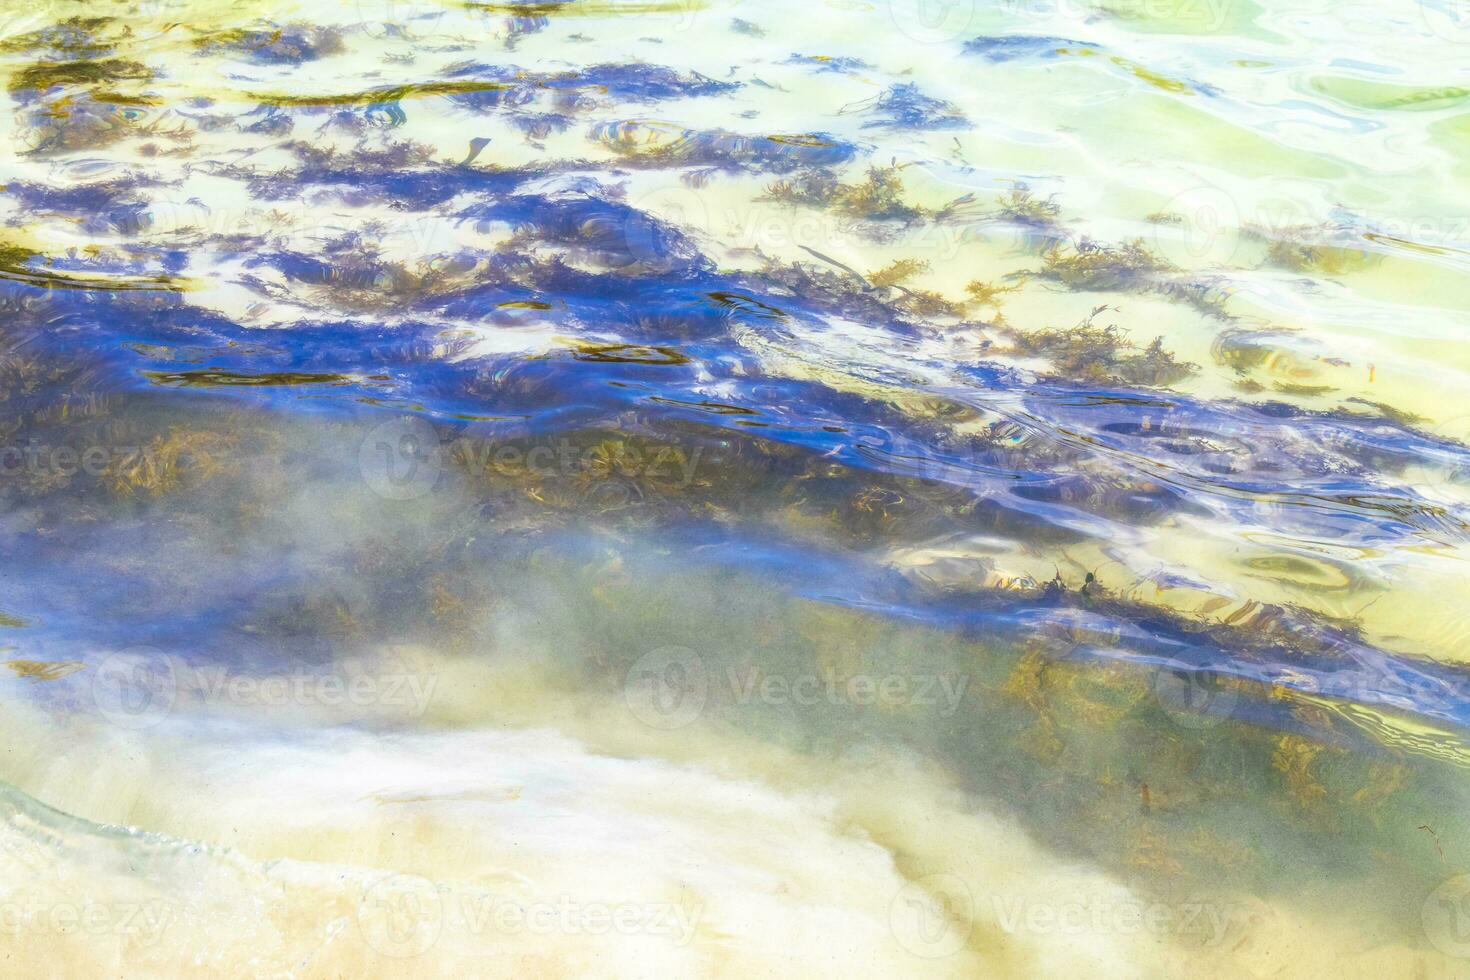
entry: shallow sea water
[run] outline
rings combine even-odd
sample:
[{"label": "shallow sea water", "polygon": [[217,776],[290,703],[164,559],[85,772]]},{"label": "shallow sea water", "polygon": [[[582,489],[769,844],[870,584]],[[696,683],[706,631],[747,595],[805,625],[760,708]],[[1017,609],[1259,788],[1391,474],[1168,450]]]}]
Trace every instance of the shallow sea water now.
[{"label": "shallow sea water", "polygon": [[1333,3],[1286,0],[813,0],[553,0],[545,3],[7,0],[0,8],[0,556],[0,974],[31,977],[1460,977],[1470,973],[1470,574],[1470,293],[1470,9],[1460,0]]}]

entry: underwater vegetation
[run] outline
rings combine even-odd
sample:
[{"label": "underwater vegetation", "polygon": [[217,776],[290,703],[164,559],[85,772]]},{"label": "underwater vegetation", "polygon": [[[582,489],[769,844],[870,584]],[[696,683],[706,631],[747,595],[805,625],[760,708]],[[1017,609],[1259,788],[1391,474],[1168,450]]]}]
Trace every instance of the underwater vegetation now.
[{"label": "underwater vegetation", "polygon": [[952,103],[923,94],[916,83],[905,83],[893,86],[871,100],[861,104],[847,107],[844,111],[859,111],[874,115],[874,119],[864,126],[897,129],[926,130],[970,128],[971,124],[961,111]]},{"label": "underwater vegetation", "polygon": [[[1009,223],[1048,235],[1059,232],[1061,208],[1054,195],[1041,199],[1023,183],[1018,183],[1005,193],[996,197],[989,208],[981,203],[973,192],[958,196],[938,207],[927,207],[907,202],[901,166],[870,166],[863,180],[844,182],[829,169],[808,169],[770,184],[763,195],[764,199],[788,205],[826,210],[843,217],[869,222],[893,222],[908,224],[923,221],[966,225],[989,221]],[[879,237],[883,234],[878,226],[870,226],[868,230]]]},{"label": "underwater vegetation", "polygon": [[1024,184],[1017,184],[1005,195],[997,199],[997,215],[1001,220],[1043,231],[1055,229],[1059,224],[1061,208],[1054,195],[1043,198],[1039,197]]},{"label": "underwater vegetation", "polygon": [[1177,383],[1199,370],[1197,365],[1179,362],[1170,352],[1164,350],[1162,338],[1157,337],[1144,348],[1135,347],[1116,324],[1097,326],[1094,320],[1107,309],[1101,306],[1074,328],[1064,330],[1050,329],[1014,334],[1016,352],[1047,358],[1062,377],[1093,382],[1107,381],[1126,385],[1167,386]]},{"label": "underwater vegetation", "polygon": [[1248,224],[1244,229],[1244,235],[1267,245],[1264,264],[1299,273],[1309,272],[1332,276],[1365,269],[1381,263],[1383,255],[1362,246],[1357,236],[1348,234],[1340,226],[1324,223],[1320,225],[1300,225],[1268,229]]},{"label": "underwater vegetation", "polygon": [[536,72],[500,65],[469,62],[450,66],[444,73],[451,78],[487,80],[496,83],[496,88],[454,96],[456,103],[475,109],[518,108],[544,98],[554,110],[562,112],[580,111],[623,103],[652,103],[669,100],[728,94],[742,87],[739,82],[721,82],[695,72],[682,73],[663,66],[648,64],[603,64],[559,72]]},{"label": "underwater vegetation", "polygon": [[871,221],[912,222],[935,214],[922,208],[905,203],[902,199],[903,183],[897,168],[870,167],[863,181],[844,184],[829,172],[808,169],[792,177],[772,183],[765,192],[765,198],[784,204],[829,210],[841,216]]},{"label": "underwater vegetation", "polygon": [[1101,291],[1141,291],[1153,288],[1158,276],[1174,270],[1172,266],[1149,251],[1141,240],[1130,241],[1117,246],[1109,246],[1083,238],[1074,243],[1053,246],[1042,253],[1043,267],[1039,274],[1071,288]]},{"label": "underwater vegetation", "polygon": [[90,59],[66,62],[40,62],[32,64],[10,75],[8,87],[14,99],[24,94],[45,92],[50,89],[68,86],[92,86],[119,81],[149,81],[154,77],[152,71],[140,63],[123,59]]},{"label": "underwater vegetation", "polygon": [[657,121],[628,120],[599,125],[591,131],[590,138],[616,154],[622,164],[654,168],[697,166],[729,171],[747,170],[772,173],[786,173],[805,167],[829,166],[845,162],[856,155],[856,149],[850,144],[822,133],[802,134],[746,135],[721,130],[707,131],[690,130]]},{"label": "underwater vegetation", "polygon": [[1193,307],[1213,317],[1228,319],[1224,304],[1228,296],[1228,283],[1220,277],[1193,275],[1181,270],[1149,249],[1141,238],[1114,245],[1102,244],[1084,236],[1073,241],[1052,241],[1045,245],[1041,254],[1041,270],[1020,273],[1022,277],[1033,275],[1077,291],[1155,293]]},{"label": "underwater vegetation", "polygon": [[[1432,207],[1459,185],[1454,86],[1355,82],[1383,65],[1337,63],[1346,35],[1290,51],[1280,37],[1305,14],[1246,5],[1232,34],[1177,10],[988,8],[958,29],[888,3],[718,9],[679,0],[285,6],[67,3],[0,18],[12,160],[0,194],[0,684],[18,736],[0,771],[0,879],[11,880],[16,839],[91,888],[103,864],[140,889],[183,894],[182,948],[204,972],[455,973],[452,887],[470,878],[520,896],[543,882],[580,899],[656,867],[649,897],[700,909],[687,949],[630,937],[635,956],[557,936],[497,937],[468,969],[493,974],[823,972],[823,951],[889,950],[862,964],[874,975],[1167,976],[1437,975],[1422,917],[1426,894],[1463,866],[1470,717],[1460,565],[1470,541],[1470,441],[1455,404],[1463,236]],[[1127,903],[1214,902],[1221,921],[1176,935],[1031,934],[1006,922],[1013,899],[1056,911],[1089,888]],[[375,704],[211,703],[195,675],[343,680],[386,663],[433,694],[405,715]],[[420,878],[451,914],[429,950],[397,959],[363,941],[373,882]],[[156,653],[178,673],[168,706],[150,702],[141,726],[114,725],[98,691]],[[913,955],[894,914],[941,907],[935,930],[964,917],[935,878],[968,885],[971,930],[953,957]],[[241,967],[200,934],[199,905],[224,909],[252,967]],[[698,704],[681,726],[638,716],[639,683],[681,709],[699,676]],[[186,883],[163,880],[161,850],[188,856]],[[337,889],[292,906],[314,873]],[[105,956],[79,973],[128,973]],[[223,868],[260,885],[227,892]],[[1392,40],[1414,46],[1400,9]]]},{"label": "underwater vegetation", "polygon": [[269,65],[295,65],[343,53],[347,50],[339,30],[302,24],[254,29],[237,29],[207,33],[195,38],[194,43],[200,54],[205,56],[240,55],[258,63]]}]

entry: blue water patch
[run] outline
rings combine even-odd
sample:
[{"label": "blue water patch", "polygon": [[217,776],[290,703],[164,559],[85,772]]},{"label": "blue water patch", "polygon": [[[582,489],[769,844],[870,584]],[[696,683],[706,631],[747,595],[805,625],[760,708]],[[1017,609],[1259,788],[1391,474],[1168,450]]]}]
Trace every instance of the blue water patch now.
[{"label": "blue water patch", "polygon": [[859,71],[872,70],[874,66],[864,60],[852,57],[793,54],[786,60],[787,64],[807,66],[817,73],[830,73],[851,74]]},{"label": "blue water patch", "polygon": [[963,50],[969,54],[979,55],[992,62],[999,63],[1026,58],[1055,56],[1058,48],[1075,48],[1098,49],[1096,44],[1057,37],[1029,35],[1013,35],[1009,36],[981,36],[966,42]]}]

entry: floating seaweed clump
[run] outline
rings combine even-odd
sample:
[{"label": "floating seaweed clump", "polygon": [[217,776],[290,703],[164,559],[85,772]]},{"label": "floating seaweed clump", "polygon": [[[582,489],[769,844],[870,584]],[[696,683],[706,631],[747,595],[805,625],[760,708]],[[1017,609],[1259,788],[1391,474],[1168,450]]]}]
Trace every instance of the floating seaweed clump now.
[{"label": "floating seaweed clump", "polygon": [[731,93],[742,87],[740,82],[719,81],[697,72],[681,73],[663,66],[644,64],[621,64],[609,63],[592,66],[577,72],[548,77],[542,82],[550,88],[594,86],[616,100],[645,102]]},{"label": "floating seaweed clump", "polygon": [[1275,330],[1230,329],[1221,332],[1212,343],[1212,355],[1216,362],[1243,376],[1260,370],[1290,382],[1302,382],[1319,376],[1322,357],[1311,352],[1305,337],[1297,333]]},{"label": "floating seaweed clump", "polygon": [[1059,223],[1061,209],[1054,195],[1043,198],[1038,197],[1024,184],[1018,184],[1006,194],[996,199],[997,211],[995,216],[1000,219],[1015,224],[1041,229],[1055,228]]},{"label": "floating seaweed clump", "polygon": [[13,93],[29,90],[43,91],[54,87],[70,85],[92,86],[119,81],[150,81],[154,76],[150,69],[141,63],[120,59],[80,60],[65,62],[37,62],[18,71],[10,78],[9,89]]},{"label": "floating seaweed clump", "polygon": [[[904,201],[904,184],[900,173],[902,166],[870,167],[864,179],[846,184],[826,170],[810,169],[771,183],[762,199],[789,205],[825,209],[842,216],[865,221],[911,223],[919,221],[950,222],[1002,221],[1047,233],[1056,232],[1060,226],[1060,207],[1053,197],[1039,198],[1022,183],[996,199],[992,209],[975,200],[975,194],[964,194],[934,209]],[[868,229],[877,237],[883,237],[875,229]]]},{"label": "floating seaweed clump", "polygon": [[1224,303],[1228,293],[1222,278],[1181,275],[1179,269],[1149,250],[1139,238],[1115,246],[1105,245],[1084,237],[1074,243],[1052,241],[1042,252],[1043,268],[1037,273],[1018,273],[1021,279],[1032,275],[1059,283],[1073,290],[1136,292],[1152,292],[1191,306],[1210,316],[1225,317]]},{"label": "floating seaweed clump", "polygon": [[378,147],[358,146],[348,152],[327,144],[320,144],[298,140],[285,144],[284,148],[296,156],[307,169],[312,171],[349,170],[399,171],[426,165],[435,161],[437,152],[433,146],[410,140],[391,140]]},{"label": "floating seaweed clump", "polygon": [[1157,275],[1174,271],[1174,267],[1148,250],[1140,238],[1115,246],[1108,246],[1084,237],[1074,244],[1052,244],[1043,253],[1042,277],[1058,281],[1072,289],[1108,291],[1141,291],[1154,288]]},{"label": "floating seaweed clump", "polygon": [[705,131],[685,129],[664,123],[634,120],[604,124],[593,130],[590,137],[620,156],[624,164],[657,167],[703,166],[732,171],[753,169],[777,173],[787,173],[801,169],[831,166],[850,160],[856,153],[855,146],[821,133],[751,136],[720,130]]},{"label": "floating seaweed clump", "polygon": [[902,198],[903,184],[896,167],[872,167],[862,181],[846,185],[824,171],[810,170],[771,184],[763,195],[765,199],[791,205],[826,209],[843,216],[865,220],[911,222],[935,216],[934,212],[905,203]]},{"label": "floating seaweed clump", "polygon": [[692,269],[709,265],[696,244],[676,226],[618,201],[579,196],[554,199],[526,194],[516,199],[511,206],[496,204],[484,205],[461,212],[461,220],[476,220],[481,227],[493,222],[510,222],[516,227],[511,239],[502,246],[502,257],[508,265],[513,252],[521,266],[533,265],[534,254],[544,248],[556,249],[558,262],[564,259],[581,260],[609,268]]},{"label": "floating seaweed clump", "polygon": [[953,301],[936,292],[906,287],[903,283],[927,269],[927,263],[903,258],[867,276],[826,255],[808,248],[808,252],[829,268],[816,267],[804,262],[785,264],[766,257],[760,273],[761,287],[817,302],[833,313],[883,322],[909,322],[905,314],[925,318],[959,318],[966,314],[969,304]]},{"label": "floating seaweed clump", "polygon": [[581,69],[550,73],[539,73],[501,65],[467,62],[451,66],[446,73],[452,79],[476,78],[490,81],[495,87],[478,92],[455,95],[455,102],[477,109],[516,107],[535,101],[541,93],[551,94],[558,109],[594,108],[597,103],[593,97],[600,96],[620,102],[649,103],[673,99],[726,94],[740,88],[742,83],[715,80],[697,72],[682,72],[660,65],[604,63]]},{"label": "floating seaweed clump", "polygon": [[998,309],[1002,302],[1000,297],[1007,293],[1015,291],[1018,287],[1014,285],[1006,286],[999,286],[993,283],[977,280],[967,283],[966,292],[970,299],[971,306]]},{"label": "floating seaweed clump", "polygon": [[204,35],[194,41],[201,54],[215,55],[223,53],[241,54],[253,61],[265,64],[300,64],[345,51],[340,32],[334,29],[303,25],[291,25],[284,27],[265,29],[238,29]]},{"label": "floating seaweed clump", "polygon": [[113,493],[123,496],[147,495],[157,496],[204,482],[220,474],[238,468],[232,461],[234,442],[227,436],[209,431],[175,428],[166,435],[156,436],[146,445],[112,462],[103,474],[103,482]]},{"label": "floating seaweed clump", "polygon": [[924,130],[969,128],[971,124],[962,112],[950,102],[923,94],[916,83],[899,83],[863,105],[865,110],[875,113],[879,117],[866,124],[865,128],[879,127],[893,129]]},{"label": "floating seaweed clump", "polygon": [[873,285],[881,287],[893,286],[904,282],[928,270],[928,263],[920,260],[910,259],[901,259],[880,270],[869,275],[868,279]]},{"label": "floating seaweed clump", "polygon": [[895,304],[908,312],[923,317],[959,317],[965,314],[966,305],[949,300],[937,292],[908,288],[902,284],[929,269],[928,262],[911,259],[900,259],[866,277],[874,287],[895,289],[901,294]]},{"label": "floating seaweed clump", "polygon": [[1381,260],[1381,256],[1369,249],[1339,243],[1350,236],[1348,230],[1325,222],[1319,225],[1299,225],[1273,229],[1248,224],[1243,230],[1246,236],[1267,243],[1266,264],[1296,272],[1339,275],[1369,267]]},{"label": "floating seaweed clump", "polygon": [[[523,505],[529,505],[535,521],[545,524],[547,507],[557,512],[579,511],[597,514],[649,512],[663,507],[699,509],[720,484],[711,481],[707,471],[718,464],[700,447],[627,432],[612,433],[592,430],[568,434],[551,445],[539,442],[493,441],[466,436],[453,441],[447,459],[482,491],[492,493],[491,504],[506,521]],[[684,500],[685,494],[694,494],[698,499]]]},{"label": "floating seaweed clump", "polygon": [[[17,134],[26,154],[41,155],[96,149],[132,138],[158,139],[177,144],[180,152],[186,150],[194,135],[188,121],[176,116],[166,120],[148,109],[153,100],[92,91],[64,91],[44,99],[27,113],[17,113]],[[161,151],[155,143],[143,143],[138,152],[145,156],[159,155]]]},{"label": "floating seaweed clump", "polygon": [[[468,254],[430,256],[411,261],[397,261],[383,257],[374,242],[386,229],[370,225],[360,233],[352,233],[327,243],[321,258],[295,253],[264,255],[252,260],[252,264],[271,264],[280,270],[290,282],[302,284],[317,294],[304,299],[308,306],[327,298],[334,308],[353,313],[399,310],[462,290],[473,283],[482,260]],[[291,295],[261,284],[259,288],[284,300],[294,299]]]},{"label": "floating seaweed clump", "polygon": [[1393,406],[1383,402],[1357,397],[1351,397],[1346,400],[1348,404],[1364,406],[1370,411],[1362,414],[1369,414],[1373,417],[1385,419],[1399,426],[1406,428],[1423,428],[1429,420],[1410,411]]},{"label": "floating seaweed clump", "polygon": [[1101,306],[1075,327],[1068,329],[1051,329],[1027,333],[1012,331],[1016,352],[1048,359],[1063,376],[1090,382],[1112,382],[1136,385],[1165,386],[1179,382],[1197,371],[1197,365],[1180,361],[1163,348],[1162,337],[1156,338],[1146,347],[1140,348],[1131,343],[1124,332],[1116,325],[1098,326],[1092,321],[1106,308]]}]

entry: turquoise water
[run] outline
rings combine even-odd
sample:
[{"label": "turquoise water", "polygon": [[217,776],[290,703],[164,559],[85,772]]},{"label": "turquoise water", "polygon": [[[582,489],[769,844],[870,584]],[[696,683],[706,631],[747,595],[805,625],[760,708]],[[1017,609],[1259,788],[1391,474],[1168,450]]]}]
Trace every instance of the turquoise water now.
[{"label": "turquoise water", "polygon": [[1212,0],[812,3],[589,0],[528,4],[241,1],[8,5],[0,15],[6,164],[0,181],[0,675],[8,749],[0,758],[0,929],[16,976],[1455,976],[1470,962],[1465,841],[1470,433],[1465,294],[1470,15],[1456,3],[1327,4]]}]

